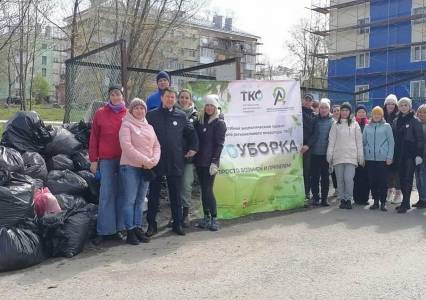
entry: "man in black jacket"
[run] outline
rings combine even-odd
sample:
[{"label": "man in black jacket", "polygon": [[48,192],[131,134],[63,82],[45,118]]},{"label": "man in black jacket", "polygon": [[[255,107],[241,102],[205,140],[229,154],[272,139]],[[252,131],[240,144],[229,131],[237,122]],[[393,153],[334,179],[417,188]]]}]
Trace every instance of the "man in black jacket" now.
[{"label": "man in black jacket", "polygon": [[[194,128],[192,124],[187,118],[184,112],[174,107],[176,100],[176,93],[172,90],[166,87],[161,96],[161,107],[148,112],[146,119],[153,127],[161,146],[161,155],[159,163],[154,169],[156,177],[150,184],[150,190],[148,198],[148,208],[147,217],[148,225],[147,236],[153,236],[157,231],[156,215],[158,211],[162,177],[166,177],[167,181],[171,210],[173,221],[173,231],[180,236],[185,234],[182,228],[181,178],[184,170],[184,159],[189,158],[194,156],[198,150],[198,139]],[[188,151],[183,152],[186,144]]]},{"label": "man in black jacket", "polygon": [[311,179],[310,172],[311,156],[311,152],[308,145],[310,140],[313,133],[313,125],[315,117],[314,113],[312,109],[312,104],[314,100],[312,94],[305,94],[303,100],[302,106],[303,124],[303,145],[301,149],[301,153],[303,154],[303,171],[305,191],[305,198],[308,202],[310,199],[310,193]]}]

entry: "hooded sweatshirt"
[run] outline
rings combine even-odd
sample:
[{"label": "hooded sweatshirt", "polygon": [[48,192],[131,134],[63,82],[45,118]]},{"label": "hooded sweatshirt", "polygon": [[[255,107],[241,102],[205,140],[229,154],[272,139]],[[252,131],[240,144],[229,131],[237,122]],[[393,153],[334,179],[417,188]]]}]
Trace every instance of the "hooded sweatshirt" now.
[{"label": "hooded sweatshirt", "polygon": [[120,144],[122,149],[122,154],[120,162],[120,165],[127,165],[135,167],[140,167],[144,166],[145,169],[150,169],[158,164],[161,152],[160,145],[153,128],[145,119],[141,120],[136,119],[128,112],[124,118],[119,133]]}]

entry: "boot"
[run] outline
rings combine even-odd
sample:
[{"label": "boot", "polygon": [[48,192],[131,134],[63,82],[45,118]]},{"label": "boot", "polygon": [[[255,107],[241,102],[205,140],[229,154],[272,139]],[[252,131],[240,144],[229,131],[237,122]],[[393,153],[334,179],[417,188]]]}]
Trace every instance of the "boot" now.
[{"label": "boot", "polygon": [[208,227],[210,223],[210,215],[206,214],[205,214],[203,219],[198,222],[197,227],[201,229],[204,229],[208,228]]},{"label": "boot", "polygon": [[176,226],[171,230],[174,232],[178,235],[184,236],[185,234],[185,233],[182,227],[180,226]]},{"label": "boot", "polygon": [[322,199],[321,202],[321,206],[326,207],[330,206],[329,203],[328,203],[326,198],[324,199]]},{"label": "boot", "polygon": [[216,217],[212,217],[211,220],[210,226],[209,227],[210,231],[218,231],[219,229],[219,222],[218,224],[217,219]]},{"label": "boot", "polygon": [[312,206],[319,206],[320,202],[318,198],[314,198],[313,196],[312,201]]},{"label": "boot", "polygon": [[127,236],[126,243],[133,245],[139,245],[139,241],[136,236],[135,231],[135,229],[131,229],[133,230],[128,230],[127,232]]},{"label": "boot", "polygon": [[382,201],[384,202],[381,202],[380,206],[380,210],[386,212],[387,211],[386,206],[386,202]]},{"label": "boot", "polygon": [[188,228],[189,226],[189,208],[187,207],[183,207],[183,212],[182,227],[184,228]]},{"label": "boot", "polygon": [[347,200],[346,203],[346,207],[344,208],[348,209],[352,209],[352,204],[351,200]]},{"label": "boot", "polygon": [[346,207],[347,205],[345,200],[341,200],[341,202],[339,206],[340,209],[346,209]]},{"label": "boot", "polygon": [[374,204],[371,206],[370,207],[371,210],[375,210],[379,208],[379,201],[375,199],[374,200]]},{"label": "boot", "polygon": [[156,234],[157,234],[158,230],[157,229],[157,223],[155,222],[153,223],[148,225],[148,228],[146,234],[147,237],[150,237]]},{"label": "boot", "polygon": [[146,236],[142,229],[140,228],[136,228],[135,230],[135,234],[138,240],[143,243],[148,243],[150,242],[150,238]]}]

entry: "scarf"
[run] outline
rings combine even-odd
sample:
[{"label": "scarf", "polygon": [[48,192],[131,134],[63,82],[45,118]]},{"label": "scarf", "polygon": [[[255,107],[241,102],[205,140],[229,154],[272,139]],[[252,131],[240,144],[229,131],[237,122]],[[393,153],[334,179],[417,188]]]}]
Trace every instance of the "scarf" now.
[{"label": "scarf", "polygon": [[127,112],[123,120],[126,121],[127,121],[139,127],[141,127],[148,122],[146,120],[145,118],[141,120],[136,119],[130,112]]},{"label": "scarf", "polygon": [[124,109],[125,107],[125,106],[124,102],[122,102],[118,104],[113,104],[110,100],[107,105],[114,111],[112,112],[118,113]]}]

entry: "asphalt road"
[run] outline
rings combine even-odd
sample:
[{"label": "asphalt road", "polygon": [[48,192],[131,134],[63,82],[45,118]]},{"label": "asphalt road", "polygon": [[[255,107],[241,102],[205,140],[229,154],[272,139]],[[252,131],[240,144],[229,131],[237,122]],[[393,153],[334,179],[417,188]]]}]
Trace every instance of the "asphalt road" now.
[{"label": "asphalt road", "polygon": [[133,246],[112,242],[99,248],[90,247],[77,257],[70,259],[55,259],[25,270],[0,275],[0,299],[99,299],[103,298],[120,299],[350,299],[426,299],[426,210],[412,210],[404,215],[399,215],[392,209],[387,212],[371,211],[363,207],[356,207],[351,211],[331,207],[323,208],[288,213],[274,213],[245,218],[223,224],[222,230],[216,233],[194,230],[184,237],[178,237],[165,232],[148,244]]}]

